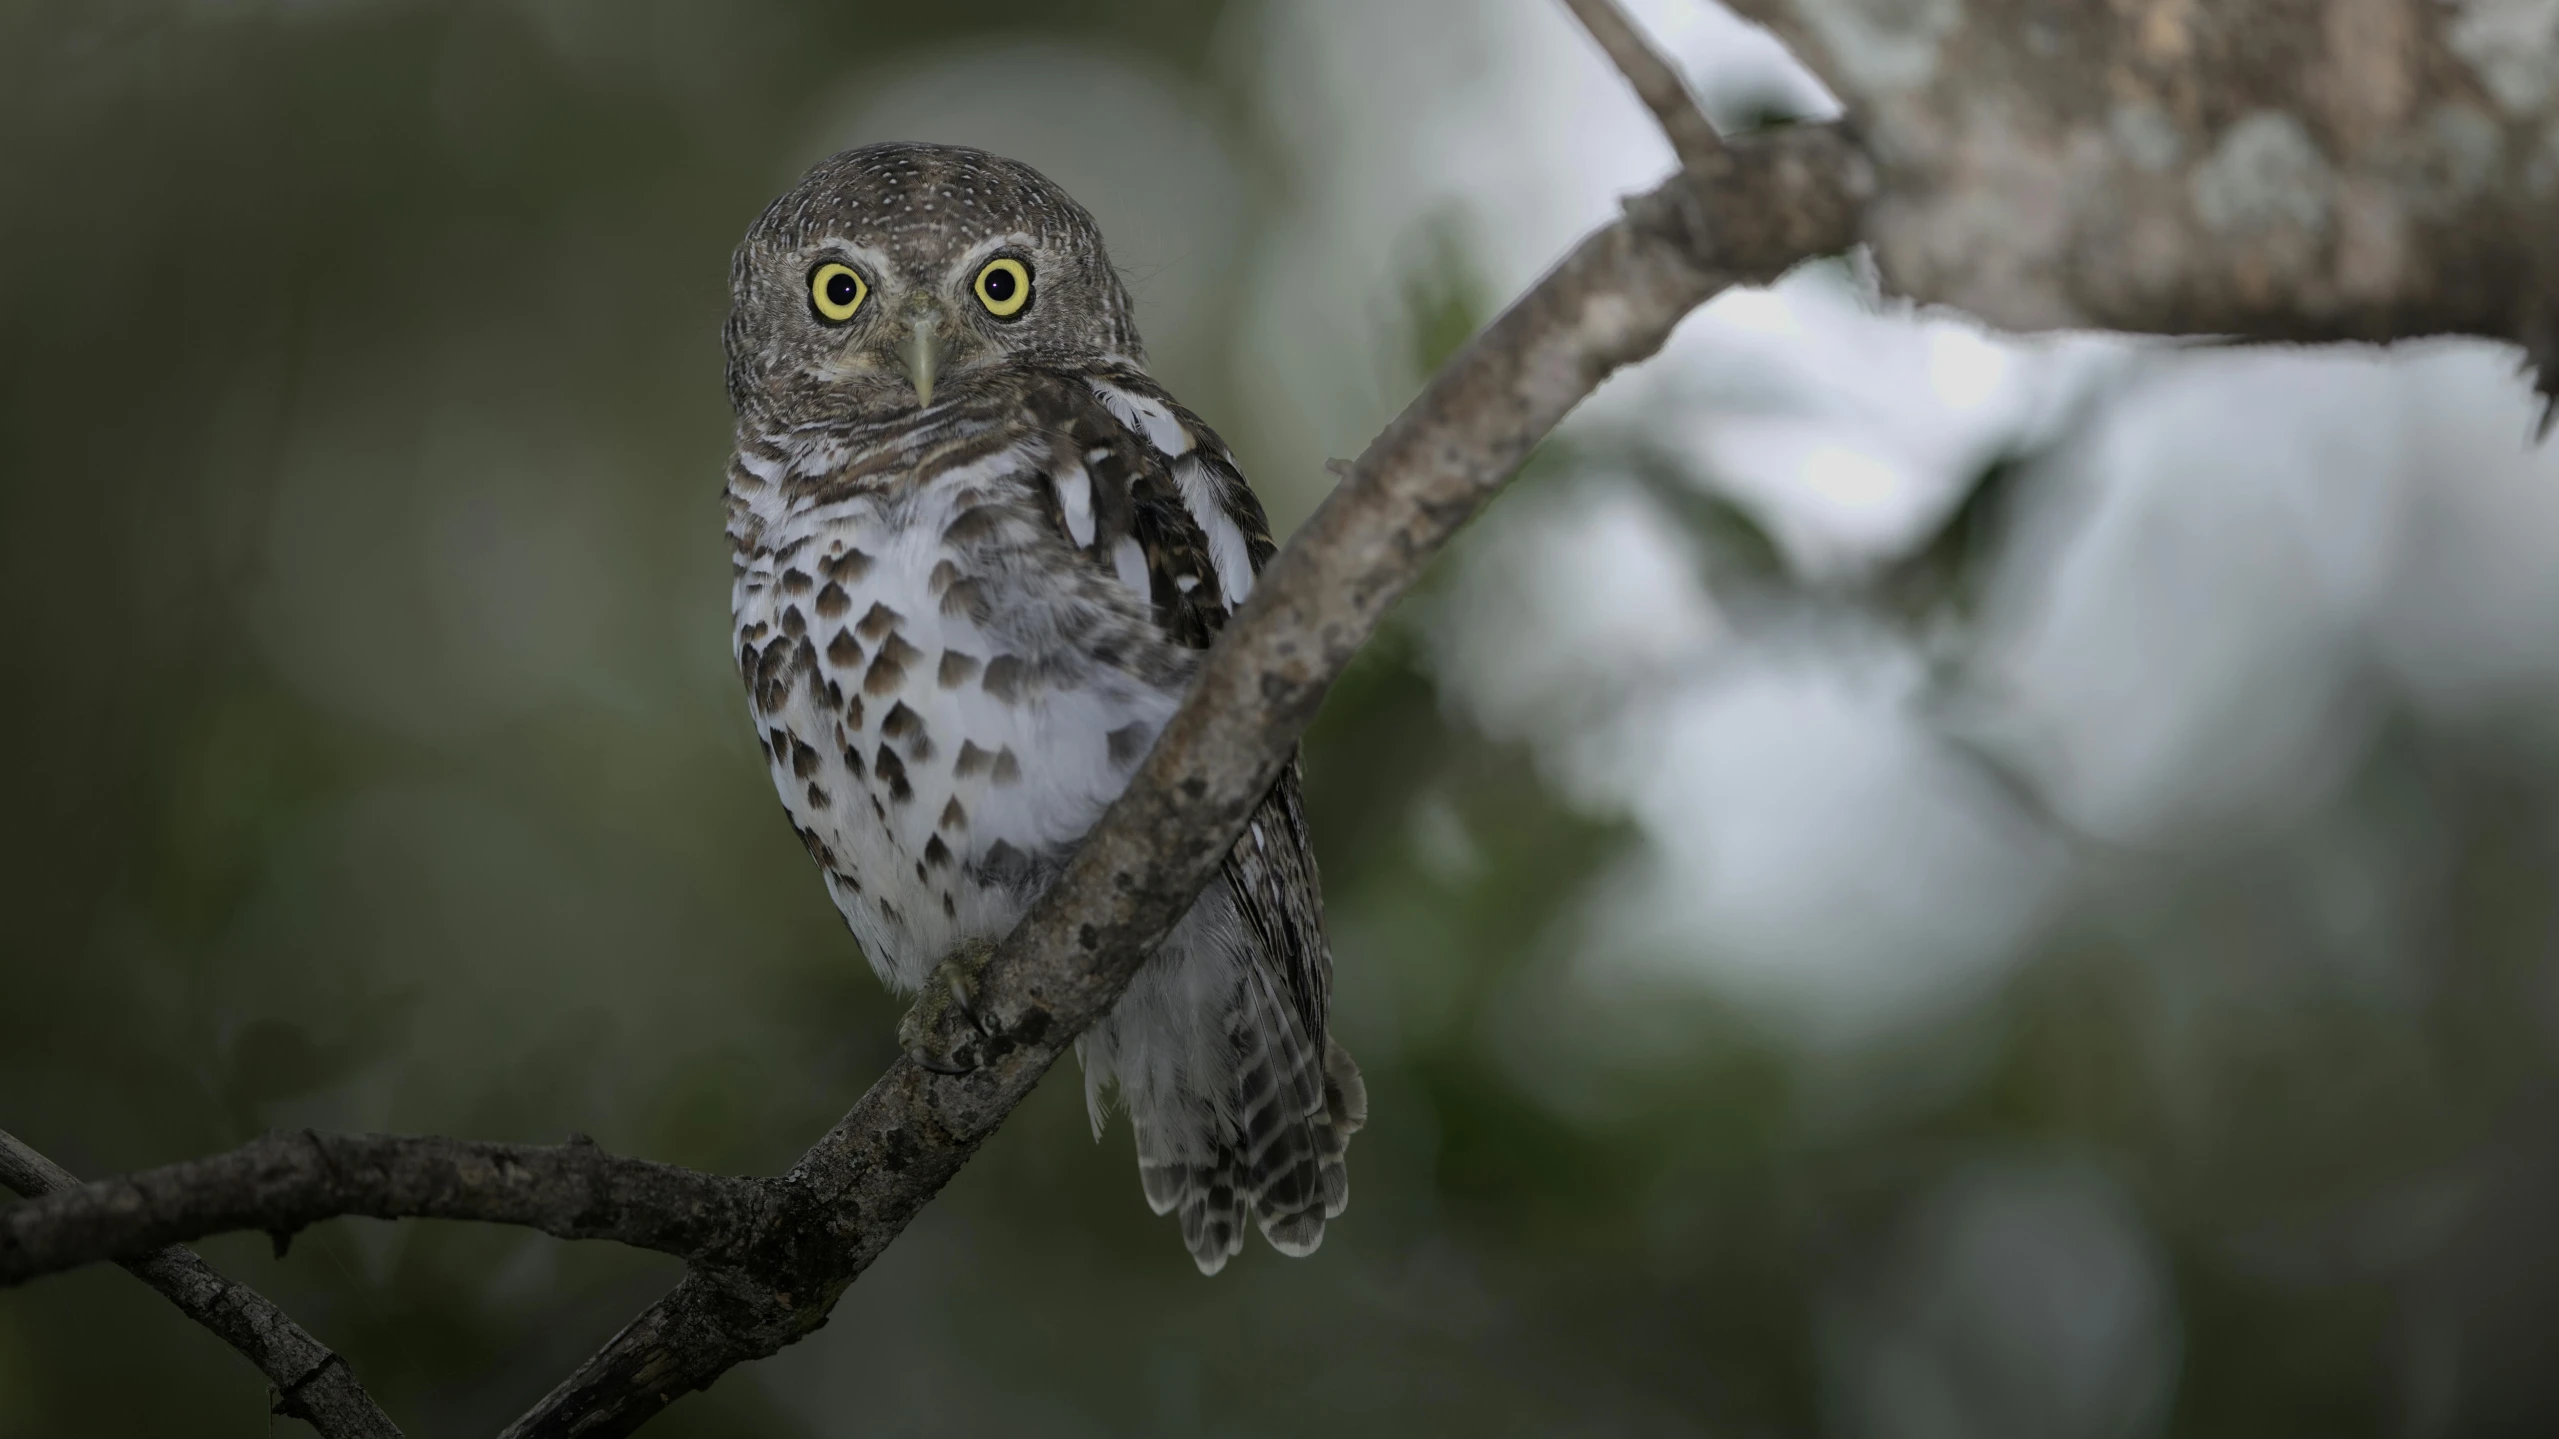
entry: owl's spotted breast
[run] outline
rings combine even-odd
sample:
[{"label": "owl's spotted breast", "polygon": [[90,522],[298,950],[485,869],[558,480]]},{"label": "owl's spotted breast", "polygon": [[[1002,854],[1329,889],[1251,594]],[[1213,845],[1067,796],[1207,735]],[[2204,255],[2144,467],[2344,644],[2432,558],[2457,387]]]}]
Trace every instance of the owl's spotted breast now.
[{"label": "owl's spotted breast", "polygon": [[[1159,623],[1138,501],[1111,462],[1113,446],[1141,437],[1097,433],[1087,409],[1116,426],[1096,397],[1067,404],[1055,392],[1075,381],[1047,378],[959,403],[892,441],[840,458],[836,444],[776,444],[768,456],[741,455],[736,496],[735,651],[776,784],[804,841],[826,871],[836,902],[884,978],[909,989],[958,941],[1000,934],[1127,779],[1186,685],[1197,653]],[[1163,588],[1176,600],[1221,593],[1212,556],[1195,554],[1199,573],[1166,571]]]}]

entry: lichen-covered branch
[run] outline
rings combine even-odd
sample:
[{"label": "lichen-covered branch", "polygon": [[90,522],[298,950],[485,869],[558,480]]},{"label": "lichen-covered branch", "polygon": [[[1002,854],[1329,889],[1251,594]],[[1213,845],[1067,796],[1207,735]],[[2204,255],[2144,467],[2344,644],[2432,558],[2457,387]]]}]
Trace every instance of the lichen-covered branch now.
[{"label": "lichen-covered branch", "polygon": [[1862,226],[1888,289],[2019,331],[2085,328],[2282,341],[2382,341],[2461,333],[2521,343],[2540,365],[2544,393],[2559,393],[2559,8],[2544,0],[1841,0],[1726,0],[1736,12],[1770,26],[1846,101],[1878,165],[1881,189]]},{"label": "lichen-covered branch", "polygon": [[94,1261],[135,1259],[170,1244],[223,1232],[257,1230],[284,1237],[309,1224],[337,1216],[462,1219],[523,1225],[565,1238],[604,1238],[693,1259],[713,1257],[746,1241],[758,1216],[765,1182],[723,1177],[608,1153],[588,1141],[545,1147],[415,1136],[343,1135],[303,1131],[268,1135],[227,1153],[59,1190],[0,1210],[0,1286]]},{"label": "lichen-covered branch", "polygon": [[[237,1350],[267,1377],[277,1396],[276,1413],[304,1420],[326,1439],[399,1439],[401,1432],[358,1382],[347,1361],[295,1324],[283,1311],[252,1288],[224,1276],[184,1247],[173,1246],[123,1260],[123,1267]],[[81,1181],[14,1136],[0,1130],[0,1184],[30,1198],[78,1188]]]}]

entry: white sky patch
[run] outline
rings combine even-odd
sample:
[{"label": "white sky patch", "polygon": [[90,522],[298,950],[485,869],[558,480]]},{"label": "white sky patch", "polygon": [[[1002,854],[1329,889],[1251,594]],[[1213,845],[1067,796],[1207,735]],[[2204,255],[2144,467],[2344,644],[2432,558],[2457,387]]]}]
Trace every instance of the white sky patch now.
[{"label": "white sky patch", "polygon": [[2513,355],[2502,347],[2462,343],[2407,362],[2408,452],[2423,467],[2407,487],[2407,508],[2378,626],[2379,655],[2394,678],[2429,712],[2447,721],[2522,722],[2559,745],[2559,727],[2532,719],[2559,709],[2559,438],[2536,444],[2529,439],[2530,409],[2518,396]]},{"label": "white sky patch", "polygon": [[1815,1047],[1860,1041],[1907,1024],[1932,1022],[1977,1000],[2020,956],[2064,878],[2061,854],[1913,718],[1917,663],[1888,646],[1848,641],[1846,649],[1772,648],[1732,657],[1716,676],[1687,686],[1620,728],[1624,786],[1617,799],[1643,830],[1649,845],[1591,899],[1582,977],[1605,987],[1636,976],[1705,986]]},{"label": "white sky patch", "polygon": [[1725,627],[1698,575],[1696,559],[1676,519],[1632,481],[1594,473],[1577,478],[1570,495],[1546,495],[1507,506],[1486,520],[1484,531],[1465,550],[1456,583],[1431,615],[1435,662],[1452,694],[1485,731],[1504,738],[1549,740],[1582,732],[1683,671],[1705,663],[1725,636]]},{"label": "white sky patch", "polygon": [[2013,364],[2011,350],[1990,340],[1983,332],[1962,325],[1942,324],[1928,328],[1926,342],[1926,364],[1928,377],[1936,398],[1950,411],[1961,414],[1980,410],[1994,402],[2008,385]]},{"label": "white sky patch", "polygon": [[1736,336],[1752,336],[1770,340],[1794,340],[1804,336],[1805,327],[1796,307],[1788,297],[1772,289],[1742,288],[1725,293],[1714,301],[1715,322]]},{"label": "white sky patch", "polygon": [[1412,284],[1439,262],[1438,239],[1454,236],[1484,304],[1496,306],[1531,282],[1581,236],[1615,215],[1619,196],[1658,183],[1673,161],[1650,116],[1562,8],[1545,0],[1293,0],[1286,4],[1242,8],[1222,47],[1255,88],[1261,116],[1291,179],[1289,203],[1272,215],[1256,253],[1252,300],[1234,333],[1237,370],[1255,376],[1258,452],[1275,458],[1255,478],[1283,526],[1327,488],[1322,461],[1356,451],[1406,401],[1416,381],[1404,333]]},{"label": "white sky patch", "polygon": [[1678,66],[1718,126],[1728,128],[1747,118],[1744,109],[1764,107],[1809,120],[1835,119],[1843,109],[1826,88],[1799,65],[1773,35],[1711,0],[1631,0],[1627,7],[1638,24]]},{"label": "white sky patch", "polygon": [[1848,523],[1890,507],[1911,488],[1906,482],[1902,467],[1886,456],[1837,441],[1817,440],[1807,447],[1786,480],[1803,487]]},{"label": "white sky patch", "polygon": [[1659,357],[1614,379],[1568,420],[1567,432],[1600,443],[1634,443],[1684,459],[1692,481],[1739,504],[1775,539],[1795,573],[1812,580],[1850,579],[1923,544],[1987,466],[2125,363],[2121,342],[2082,337],[2033,343],[1997,336],[1957,317],[1928,315],[1877,303],[1833,269],[1798,272],[1771,289],[1728,291],[1683,323]]},{"label": "white sky patch", "polygon": [[2049,539],[2020,547],[1994,579],[1982,666],[1986,688],[1997,695],[2002,749],[2039,776],[2054,806],[2078,827],[2113,840],[2158,844],[2201,831],[2279,824],[2329,793],[2360,748],[2374,714],[2363,637],[2393,569],[2408,456],[2400,376],[2357,355],[2226,351],[2185,357],[2122,389],[2077,444],[2031,472],[2024,491]]}]

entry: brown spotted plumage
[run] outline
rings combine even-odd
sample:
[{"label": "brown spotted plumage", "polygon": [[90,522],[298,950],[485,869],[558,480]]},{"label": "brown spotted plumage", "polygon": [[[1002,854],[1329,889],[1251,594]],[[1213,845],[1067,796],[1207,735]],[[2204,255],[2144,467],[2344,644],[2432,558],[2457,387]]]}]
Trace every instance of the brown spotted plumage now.
[{"label": "brown spotted plumage", "polygon": [[[1123,786],[1178,702],[1200,657],[1273,550],[1263,513],[1222,441],[1148,376],[1126,299],[1089,215],[1028,166],[960,148],[886,144],[824,161],[759,219],[737,254],[726,338],[738,444],[727,476],[737,659],[779,795],[873,968],[900,990],[916,990],[1008,930]],[[1143,1191],[1208,1273],[1240,1250],[1248,1218],[1284,1253],[1311,1253],[1348,1198],[1344,1148],[1366,1115],[1359,1071],[1327,1032],[1331,964],[1295,764],[1267,797],[1217,879],[1079,1048],[1098,1133],[1104,1094],[1115,1092],[1133,1120]]]}]

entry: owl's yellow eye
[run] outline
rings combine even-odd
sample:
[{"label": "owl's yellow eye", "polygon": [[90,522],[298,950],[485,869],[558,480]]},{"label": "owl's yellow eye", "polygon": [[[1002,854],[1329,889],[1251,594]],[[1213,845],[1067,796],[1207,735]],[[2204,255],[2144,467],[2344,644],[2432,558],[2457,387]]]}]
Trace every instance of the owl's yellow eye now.
[{"label": "owl's yellow eye", "polygon": [[819,315],[826,321],[839,324],[850,320],[867,297],[867,287],[857,272],[842,263],[829,262],[820,266],[813,272],[810,283],[811,299]]},{"label": "owl's yellow eye", "polygon": [[997,258],[981,268],[974,282],[974,292],[990,315],[999,318],[1011,318],[1022,310],[1030,298],[1031,278],[1028,269],[1021,261],[1011,258]]}]

